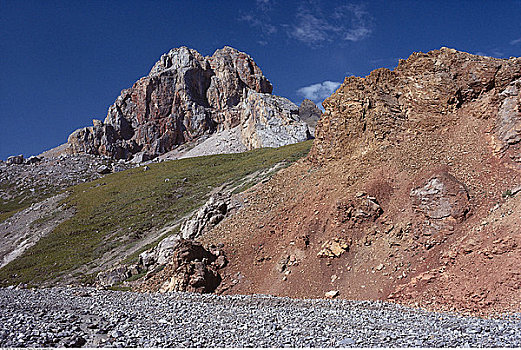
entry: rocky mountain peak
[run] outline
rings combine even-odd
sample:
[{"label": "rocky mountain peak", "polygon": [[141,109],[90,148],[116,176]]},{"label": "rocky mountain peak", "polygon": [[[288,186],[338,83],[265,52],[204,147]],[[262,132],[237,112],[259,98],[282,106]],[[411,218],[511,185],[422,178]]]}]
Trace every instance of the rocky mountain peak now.
[{"label": "rocky mountain peak", "polygon": [[[288,119],[286,115],[290,109],[279,107],[292,102],[280,97],[271,95],[272,85],[250,56],[233,48],[227,46],[216,51],[212,56],[204,57],[195,50],[184,47],[174,48],[164,55],[155,63],[148,76],[141,78],[129,89],[123,90],[109,110],[104,122],[96,121],[93,126],[77,130],[68,138],[68,152],[73,153],[88,153],[126,159],[135,158],[141,161],[149,159],[173,150],[184,143],[196,142],[204,135],[212,135],[217,132],[234,129],[242,125],[255,125],[255,128],[246,127],[250,132],[241,132],[240,147],[234,146],[229,149],[238,150],[242,148],[261,147],[265,144],[276,146],[302,141],[310,137],[306,124],[297,117]],[[273,138],[263,141],[253,141],[244,137],[258,138],[257,131],[274,129],[259,120],[277,119],[292,120],[283,127],[266,134],[280,133],[276,143]],[[266,100],[261,113],[251,113],[253,106],[249,106],[249,92],[258,93],[261,99]],[[219,150],[226,153],[226,149]]]},{"label": "rocky mountain peak", "polygon": [[168,53],[163,54],[159,60],[155,63],[149,74],[149,76],[157,74],[169,69],[176,70],[183,68],[192,68],[201,67],[206,65],[205,58],[198,52],[185,46],[180,47],[171,49]]}]

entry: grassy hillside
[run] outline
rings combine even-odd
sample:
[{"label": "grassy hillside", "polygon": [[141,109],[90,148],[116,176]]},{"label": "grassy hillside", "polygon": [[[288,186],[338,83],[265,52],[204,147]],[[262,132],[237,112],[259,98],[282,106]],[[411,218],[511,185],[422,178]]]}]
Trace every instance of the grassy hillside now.
[{"label": "grassy hillside", "polygon": [[[306,155],[311,145],[310,141],[274,149],[261,149],[239,154],[209,156],[171,161],[150,165],[147,171],[142,167],[108,175],[101,179],[71,187],[71,194],[65,201],[67,206],[73,206],[76,211],[75,216],[59,225],[52,233],[27,250],[22,256],[0,269],[0,286],[22,283],[37,285],[43,282],[55,279],[81,267],[89,267],[92,271],[99,263],[99,259],[106,253],[114,254],[113,259],[117,261],[130,252],[152,232],[183,217],[204,203],[209,193],[213,188],[229,182],[239,184],[244,177],[256,171],[269,168],[282,161],[293,162]],[[75,279],[91,283],[93,275],[76,272]]]}]

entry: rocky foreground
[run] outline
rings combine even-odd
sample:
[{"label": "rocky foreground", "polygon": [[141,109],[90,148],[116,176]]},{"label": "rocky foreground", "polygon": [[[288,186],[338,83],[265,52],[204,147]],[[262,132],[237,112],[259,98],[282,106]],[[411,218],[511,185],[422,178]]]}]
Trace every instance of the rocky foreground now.
[{"label": "rocky foreground", "polygon": [[521,315],[506,316],[498,319],[482,319],[426,312],[379,301],[365,302],[338,300],[302,300],[264,296],[223,296],[182,293],[145,294],[73,288],[55,288],[34,290],[0,289],[0,347],[35,347],[87,346],[120,347],[289,347],[406,347],[417,346],[428,347],[459,346],[488,347],[521,347]]}]

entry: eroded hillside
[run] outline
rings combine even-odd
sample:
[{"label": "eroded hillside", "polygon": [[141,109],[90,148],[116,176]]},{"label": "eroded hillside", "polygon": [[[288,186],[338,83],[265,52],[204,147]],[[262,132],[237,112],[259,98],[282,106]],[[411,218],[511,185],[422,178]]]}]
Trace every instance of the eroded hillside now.
[{"label": "eroded hillside", "polygon": [[521,58],[512,58],[508,60],[477,56],[445,48],[427,53],[414,53],[394,70],[378,69],[365,78],[349,77],[324,104],[326,111],[317,126],[316,139],[308,158],[277,174],[272,180],[250,192],[248,206],[204,237],[205,242],[224,242],[230,262],[225,271],[221,291],[225,293],[261,293],[297,297],[323,297],[327,291],[338,291],[341,298],[390,300],[432,308],[484,313],[521,310],[521,192]]}]

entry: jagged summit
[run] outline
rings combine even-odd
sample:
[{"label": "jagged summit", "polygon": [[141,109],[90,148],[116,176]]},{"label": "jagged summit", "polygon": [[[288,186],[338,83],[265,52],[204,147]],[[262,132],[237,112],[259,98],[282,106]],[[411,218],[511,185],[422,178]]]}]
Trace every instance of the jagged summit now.
[{"label": "jagged summit", "polygon": [[[109,156],[116,158],[146,160],[171,151],[181,144],[198,141],[202,136],[233,129],[235,147],[229,148],[243,150],[256,147],[279,146],[307,140],[310,136],[306,125],[298,116],[298,107],[285,98],[271,95],[272,85],[249,55],[229,47],[217,50],[212,56],[204,57],[195,50],[183,47],[170,50],[159,59],[152,68],[149,75],[137,81],[132,88],[124,90],[111,107],[104,122],[95,120],[93,126],[77,130],[68,137],[69,152],[75,153],[82,152]],[[224,153],[230,153],[225,149],[219,149]],[[212,150],[205,150],[206,154],[211,154]]]}]

